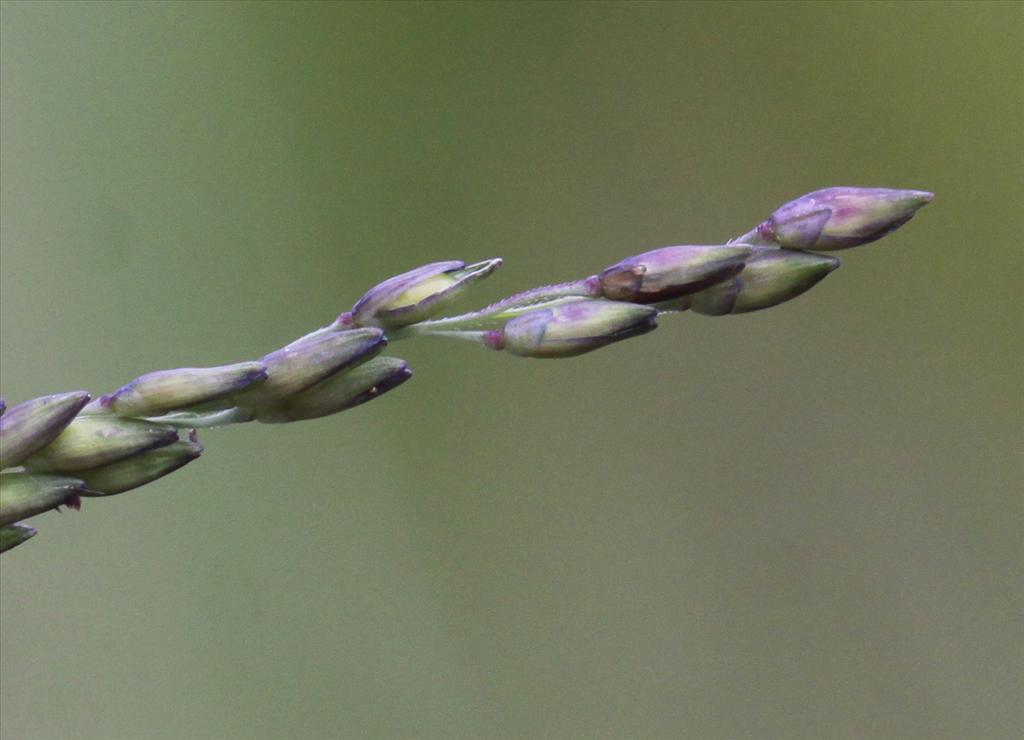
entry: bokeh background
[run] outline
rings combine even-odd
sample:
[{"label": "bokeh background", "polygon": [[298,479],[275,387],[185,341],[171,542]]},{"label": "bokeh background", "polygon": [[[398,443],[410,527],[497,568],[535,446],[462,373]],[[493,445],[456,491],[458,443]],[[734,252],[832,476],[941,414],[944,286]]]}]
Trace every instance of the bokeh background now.
[{"label": "bokeh background", "polygon": [[507,265],[469,298],[475,305],[533,285],[591,274],[624,256],[666,244],[718,242],[747,230],[785,200],[822,186],[850,184],[933,189],[937,200],[885,241],[843,254],[844,267],[801,299],[758,315],[666,318],[658,332],[572,361],[533,362],[444,341],[393,344],[417,373],[402,389],[340,417],[283,427],[251,425],[206,432],[203,460],[146,489],[33,520],[41,534],[2,560],[0,731],[7,738],[1012,738],[1024,727],[1022,308],[1024,13],[1020,4],[397,4],[4,2],[0,22],[2,392],[10,402],[71,388],[105,392],[149,369],[252,359],[331,319],[379,280],[429,260],[504,256]]}]

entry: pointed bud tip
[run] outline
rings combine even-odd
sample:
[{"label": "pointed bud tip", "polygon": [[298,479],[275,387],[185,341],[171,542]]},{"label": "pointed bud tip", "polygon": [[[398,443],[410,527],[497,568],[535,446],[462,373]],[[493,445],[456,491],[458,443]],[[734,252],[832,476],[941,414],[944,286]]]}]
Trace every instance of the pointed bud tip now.
[{"label": "pointed bud tip", "polygon": [[19,522],[17,522],[1,527],[0,528],[0,552],[5,552],[25,542],[35,536],[39,531],[33,527]]},{"label": "pointed bud tip", "polygon": [[16,467],[33,454],[44,448],[59,436],[89,402],[91,397],[87,391],[74,391],[31,399],[9,409],[0,419],[0,468]]},{"label": "pointed bud tip", "polygon": [[373,390],[375,395],[382,394],[397,387],[410,379],[413,375],[412,370],[406,365],[395,372],[375,385]]},{"label": "pointed bud tip", "polygon": [[888,192],[888,199],[893,203],[903,204],[908,213],[912,214],[932,202],[935,197],[934,193],[928,191],[910,190],[894,190]]}]

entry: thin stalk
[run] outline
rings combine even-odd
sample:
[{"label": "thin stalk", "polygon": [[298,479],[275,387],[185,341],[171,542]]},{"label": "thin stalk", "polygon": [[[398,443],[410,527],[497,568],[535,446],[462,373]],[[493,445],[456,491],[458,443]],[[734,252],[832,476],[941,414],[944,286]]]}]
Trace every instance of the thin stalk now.
[{"label": "thin stalk", "polygon": [[458,315],[425,321],[395,330],[391,330],[388,335],[392,340],[421,336],[453,336],[453,333],[476,332],[498,328],[510,319],[541,307],[600,296],[600,286],[595,276],[585,279],[538,287],[510,296],[479,310]]},{"label": "thin stalk", "polygon": [[201,412],[174,412],[158,417],[145,417],[144,421],[170,426],[181,429],[211,428],[230,425],[252,421],[254,417],[250,411],[235,407],[227,409]]},{"label": "thin stalk", "polygon": [[757,227],[742,235],[734,238],[727,242],[727,246],[739,245],[737,244],[756,246],[777,246],[772,242],[765,240],[759,232]]}]

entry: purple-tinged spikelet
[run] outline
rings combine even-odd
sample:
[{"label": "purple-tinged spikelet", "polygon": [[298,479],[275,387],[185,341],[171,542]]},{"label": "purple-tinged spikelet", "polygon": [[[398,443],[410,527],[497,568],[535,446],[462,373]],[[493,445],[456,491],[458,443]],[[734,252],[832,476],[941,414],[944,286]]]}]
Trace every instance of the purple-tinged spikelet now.
[{"label": "purple-tinged spikelet", "polygon": [[879,239],[908,222],[920,208],[932,201],[934,194],[925,191],[851,187],[833,187],[808,193],[778,208],[771,217],[757,227],[757,234],[766,241],[787,248],[829,250],[849,248]]},{"label": "purple-tinged spikelet", "polygon": [[370,290],[356,303],[351,312],[339,317],[339,325],[379,326],[387,328],[395,328],[422,321],[434,315],[448,305],[471,284],[487,276],[501,265],[501,259],[490,259],[468,266],[462,261],[437,262],[422,266],[384,281]]},{"label": "purple-tinged spikelet", "polygon": [[794,250],[758,247],[754,255],[748,259],[742,271],[734,277],[682,299],[682,308],[688,307],[697,313],[708,315],[738,314],[769,308],[796,297],[811,288],[840,265],[839,258]]},{"label": "purple-tinged spikelet", "polygon": [[653,307],[624,302],[585,299],[530,311],[509,321],[499,335],[490,333],[484,337],[485,344],[497,349],[502,348],[514,355],[538,358],[560,358],[580,355],[618,341],[653,331],[657,325],[657,310]]},{"label": "purple-tinged spikelet", "polygon": [[613,300],[645,304],[660,302],[692,293],[736,274],[743,269],[744,261],[751,252],[748,246],[690,246],[664,247],[627,258],[606,269],[598,275],[603,297]]}]

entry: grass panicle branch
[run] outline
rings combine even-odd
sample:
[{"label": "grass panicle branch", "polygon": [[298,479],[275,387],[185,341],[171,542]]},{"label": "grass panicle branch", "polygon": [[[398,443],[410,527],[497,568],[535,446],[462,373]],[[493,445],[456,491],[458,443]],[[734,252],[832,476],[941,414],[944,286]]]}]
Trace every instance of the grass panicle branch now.
[{"label": "grass panicle branch", "polygon": [[804,293],[841,265],[836,257],[816,253],[858,246],[882,238],[910,220],[934,196],[926,191],[835,187],[809,193],[781,206],[755,228],[724,244],[669,246],[628,257],[594,275],[523,291],[474,312],[439,317],[462,293],[502,265],[498,257],[471,264],[451,260],[421,266],[380,283],[332,322],[257,360],[215,367],[169,369],[148,373],[95,400],[83,390],[31,399],[8,409],[0,398],[0,553],[28,541],[38,530],[19,521],[62,506],[79,509],[82,498],[114,495],[146,485],[199,458],[203,450],[195,430],[247,422],[287,423],[333,415],[374,399],[406,382],[413,374],[403,359],[381,355],[389,342],[417,337],[455,338],[520,357],[565,359],[653,331],[661,313],[688,311],[713,317],[771,308]]}]

